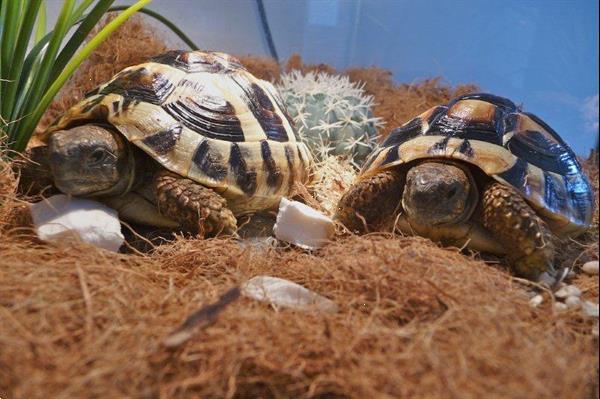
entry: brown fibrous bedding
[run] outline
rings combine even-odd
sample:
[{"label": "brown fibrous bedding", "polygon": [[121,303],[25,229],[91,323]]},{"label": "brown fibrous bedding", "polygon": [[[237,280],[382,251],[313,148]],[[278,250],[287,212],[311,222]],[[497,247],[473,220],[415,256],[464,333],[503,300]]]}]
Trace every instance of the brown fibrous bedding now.
[{"label": "brown fibrous bedding", "polygon": [[[545,302],[536,309],[529,305],[528,291],[535,287],[511,276],[503,264],[484,263],[477,254],[464,255],[457,249],[440,247],[426,239],[379,233],[360,237],[340,233],[330,245],[311,254],[292,247],[250,246],[225,237],[205,240],[180,236],[146,253],[112,254],[74,241],[58,246],[37,242],[30,229],[23,196],[17,194],[17,178],[8,164],[0,163],[0,398],[80,397],[240,397],[356,397],[590,397],[598,395],[598,339],[592,333],[594,321],[576,311],[554,312],[551,297],[545,292]],[[354,80],[361,80],[378,103],[374,114],[385,119],[387,131],[434,105],[476,88],[472,85],[450,86],[438,78],[411,84],[395,84],[390,73],[376,67],[335,71],[327,65],[307,65],[296,55],[281,67],[269,60],[255,57],[240,57],[255,74],[273,80],[290,68],[348,74]],[[196,331],[188,341],[175,348],[166,348],[162,342],[191,314],[255,275],[270,275],[292,280],[334,301],[340,308],[335,314],[279,308],[241,298],[226,307],[210,325]],[[136,64],[168,48],[150,32],[141,18],[134,18],[97,50],[55,100],[40,129],[89,90],[125,66]],[[578,272],[582,262],[598,258],[598,207],[591,232],[562,244],[558,262],[575,267],[575,282],[583,291],[584,298],[598,303],[598,279]],[[598,167],[591,161],[586,163],[598,203]]]}]

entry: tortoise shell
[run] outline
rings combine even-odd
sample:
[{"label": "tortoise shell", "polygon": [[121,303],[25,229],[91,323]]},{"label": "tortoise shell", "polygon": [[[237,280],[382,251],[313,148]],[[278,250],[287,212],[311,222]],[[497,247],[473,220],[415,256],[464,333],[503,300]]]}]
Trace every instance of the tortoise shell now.
[{"label": "tortoise shell", "polygon": [[382,170],[420,159],[445,158],[463,161],[476,166],[493,179],[515,188],[544,219],[556,234],[564,235],[577,233],[590,226],[593,209],[593,199],[590,185],[574,153],[555,131],[535,115],[522,111],[510,100],[489,94],[478,93],[458,97],[448,104],[434,107],[391,132],[380,148],[373,153],[364,165],[359,178],[372,175]]},{"label": "tortoise shell", "polygon": [[228,199],[230,208],[236,214],[268,208],[277,204],[281,196],[291,195],[295,182],[307,182],[313,160],[306,146],[301,142],[279,94],[271,83],[256,78],[242,66],[238,60],[224,53],[193,51],[171,51],[156,57],[145,63],[124,69],[107,82],[86,95],[83,100],[71,108],[44,133],[42,140],[47,139],[52,132],[88,123],[107,123],[115,127],[127,140],[143,150],[165,168],[214,189]]}]

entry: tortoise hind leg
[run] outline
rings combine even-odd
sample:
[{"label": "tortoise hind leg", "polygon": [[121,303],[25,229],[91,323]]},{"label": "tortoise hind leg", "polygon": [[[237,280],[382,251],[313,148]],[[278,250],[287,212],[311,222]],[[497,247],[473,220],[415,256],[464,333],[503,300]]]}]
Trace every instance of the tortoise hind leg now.
[{"label": "tortoise hind leg", "polygon": [[335,217],[338,220],[349,229],[354,232],[364,233],[370,230],[376,229],[384,223],[392,218],[400,205],[404,183],[405,175],[395,170],[391,170],[381,172],[366,179],[360,181],[353,186],[343,195],[338,204],[338,208]]},{"label": "tortoise hind leg", "polygon": [[537,280],[543,272],[553,273],[554,248],[552,241],[552,233],[546,225],[520,195],[510,188],[499,183],[492,183],[483,193],[483,224],[498,240],[507,249],[507,258],[516,273],[532,280]]},{"label": "tortoise hind leg", "polygon": [[155,185],[157,205],[160,213],[179,222],[182,228],[189,232],[203,236],[207,235],[228,234],[235,233],[237,226],[236,218],[227,206],[226,200],[213,190],[191,180],[164,170],[158,172],[155,178]]}]

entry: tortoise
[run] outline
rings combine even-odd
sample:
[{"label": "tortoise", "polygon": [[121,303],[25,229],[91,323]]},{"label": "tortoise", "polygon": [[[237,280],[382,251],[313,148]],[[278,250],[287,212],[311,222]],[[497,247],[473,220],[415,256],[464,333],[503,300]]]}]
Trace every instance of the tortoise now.
[{"label": "tortoise", "polygon": [[65,194],[96,198],[116,209],[123,219],[141,224],[169,228],[177,228],[196,234],[233,234],[237,226],[236,216],[276,207],[282,196],[292,195],[295,183],[309,182],[313,159],[307,147],[301,142],[281,97],[271,83],[258,79],[245,69],[235,57],[219,52],[187,51],[176,50],[159,55],[142,64],[126,68],[85,96],[83,100],[68,110],[40,136],[47,145],[47,158],[55,186]]},{"label": "tortoise", "polygon": [[475,93],[458,97],[447,104],[433,107],[390,133],[380,147],[371,154],[354,183],[339,201],[335,217],[353,231],[361,233],[382,228],[393,223],[404,233],[421,235],[442,243],[505,256],[516,274],[536,280],[545,272],[554,277],[559,273],[553,268],[554,237],[577,235],[590,226],[593,209],[593,200],[590,184],[572,150],[555,131],[537,116],[523,111],[508,99],[485,93]]}]

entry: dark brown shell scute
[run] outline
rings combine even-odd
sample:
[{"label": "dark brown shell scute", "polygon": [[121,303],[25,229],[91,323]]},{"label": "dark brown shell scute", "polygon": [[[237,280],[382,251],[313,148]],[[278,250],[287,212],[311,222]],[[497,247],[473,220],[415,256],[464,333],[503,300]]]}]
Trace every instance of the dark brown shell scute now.
[{"label": "dark brown shell scute", "polygon": [[566,189],[567,187],[564,181],[564,176],[560,177],[550,173],[544,172],[545,195],[544,199],[549,208],[561,212],[568,212],[568,206],[569,196]]},{"label": "dark brown shell scute", "polygon": [[498,175],[512,186],[523,192],[527,190],[527,171],[528,163],[518,157],[514,165],[504,172],[503,172]]},{"label": "dark brown shell scute", "polygon": [[264,140],[261,143],[261,156],[263,160],[263,167],[267,174],[266,182],[269,187],[277,191],[281,185],[283,181],[283,175],[280,169],[274,159],[269,145],[268,141]]},{"label": "dark brown shell scute", "polygon": [[276,141],[285,142],[289,140],[282,120],[276,112],[273,104],[265,91],[261,87],[254,83],[249,82],[245,77],[239,75],[232,78],[241,89],[244,94],[243,101],[245,102],[265,133],[268,139]]},{"label": "dark brown shell scute", "polygon": [[182,97],[175,101],[164,104],[162,108],[176,120],[180,121],[184,126],[201,135],[210,138],[233,142],[240,142],[245,140],[243,129],[232,105],[224,99],[207,95],[199,96],[192,97]]},{"label": "dark brown shell scute", "polygon": [[232,143],[230,150],[229,164],[236,178],[236,182],[245,194],[249,196],[253,195],[257,188],[257,172],[249,167],[246,161],[248,154],[243,154],[240,146],[236,143]]},{"label": "dark brown shell scute", "polygon": [[[544,128],[544,131],[536,132],[535,137],[530,141],[532,145],[537,153],[543,152],[547,154],[552,154],[555,160],[554,166],[548,166],[548,168],[541,167],[548,170],[551,167],[557,170],[557,173],[568,175],[580,174],[582,169],[575,154],[571,149],[558,134],[558,133],[537,116],[531,113],[524,112],[522,113]],[[531,163],[534,163],[535,157],[533,155]]]},{"label": "dark brown shell scute", "polygon": [[421,118],[415,118],[410,121],[404,125],[400,127],[393,130],[387,137],[383,144],[383,147],[397,146],[417,137],[423,134],[423,124]]},{"label": "dark brown shell scute", "polygon": [[147,137],[143,139],[144,144],[148,146],[156,153],[160,155],[164,155],[173,149],[179,140],[182,130],[182,126],[177,125],[167,129],[159,132]]},{"label": "dark brown shell scute", "polygon": [[524,159],[532,159],[531,163],[545,170],[564,175],[573,174],[573,172],[577,173],[576,167],[573,163],[574,157],[564,151],[564,147],[557,145],[551,142],[540,132],[527,130],[514,135],[507,143],[507,148],[515,155]]},{"label": "dark brown shell scute", "polygon": [[203,140],[194,153],[192,160],[196,167],[210,178],[216,181],[221,181],[228,175],[227,167],[224,163],[222,158],[217,151],[212,151],[208,140]]},{"label": "dark brown shell scute", "polygon": [[294,162],[295,162],[293,149],[288,146],[285,146],[284,151],[284,152],[290,173],[290,179],[288,180],[289,190],[291,191],[295,178],[295,173]]},{"label": "dark brown shell scute", "polygon": [[130,103],[146,102],[157,105],[159,105],[172,93],[174,86],[168,77],[158,72],[151,71],[144,67],[125,69],[114,77],[108,84],[101,87],[97,94],[103,95],[114,94],[120,94],[123,98],[123,107],[126,108]]}]

